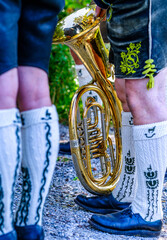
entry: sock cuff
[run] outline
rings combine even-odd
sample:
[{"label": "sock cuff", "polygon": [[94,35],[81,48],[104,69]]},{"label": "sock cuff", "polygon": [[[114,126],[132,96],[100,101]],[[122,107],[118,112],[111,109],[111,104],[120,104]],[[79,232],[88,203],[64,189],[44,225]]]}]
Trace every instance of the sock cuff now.
[{"label": "sock cuff", "polygon": [[79,65],[76,64],[75,67],[76,70],[80,70],[81,68],[81,70],[85,69],[85,66],[83,64]]},{"label": "sock cuff", "polygon": [[92,78],[90,74],[84,65],[75,65],[76,72],[78,77],[79,85],[80,86],[82,86],[88,83],[92,80]]},{"label": "sock cuff", "polygon": [[133,134],[134,140],[146,140],[151,139],[149,140],[160,138],[166,135],[167,135],[167,121],[162,121],[164,122],[158,122],[150,124],[141,125],[137,125],[133,126]]},{"label": "sock cuff", "polygon": [[133,117],[131,113],[132,112],[126,112],[122,111],[121,116],[122,114],[122,126],[132,126],[133,124]]},{"label": "sock cuff", "polygon": [[39,123],[48,122],[58,121],[58,115],[56,109],[56,108],[53,104],[52,106],[44,107],[30,110],[22,112],[21,111],[21,116],[22,124],[23,128],[32,125]]},{"label": "sock cuff", "polygon": [[21,127],[21,122],[20,113],[18,109],[16,108],[13,108],[9,109],[4,109],[0,110],[0,127],[5,127],[11,125],[20,125]]}]

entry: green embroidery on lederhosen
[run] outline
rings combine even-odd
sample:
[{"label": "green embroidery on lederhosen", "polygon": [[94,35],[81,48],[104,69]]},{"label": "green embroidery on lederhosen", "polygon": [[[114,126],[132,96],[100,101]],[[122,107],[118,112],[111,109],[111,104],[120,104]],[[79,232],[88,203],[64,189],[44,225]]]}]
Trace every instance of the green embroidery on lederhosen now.
[{"label": "green embroidery on lederhosen", "polygon": [[[113,9],[110,7],[107,14],[107,21],[109,22],[110,21],[112,17]],[[112,5],[111,4],[111,6],[112,6]]]},{"label": "green embroidery on lederhosen", "polygon": [[107,22],[109,22],[110,21],[112,17],[113,9],[111,8],[113,4],[108,2],[104,0],[102,0],[103,3],[109,6],[107,13]]},{"label": "green embroidery on lederhosen", "polygon": [[154,60],[153,59],[149,59],[145,61],[146,65],[145,64],[144,69],[146,70],[141,73],[145,75],[150,78],[149,79],[149,80],[147,84],[147,88],[149,91],[149,89],[154,87],[154,76],[153,78],[154,73],[158,70],[155,69],[155,64],[153,64]]},{"label": "green embroidery on lederhosen", "polygon": [[122,57],[123,61],[121,61],[121,66],[120,64],[121,72],[126,73],[126,75],[131,74],[129,73],[134,73],[136,72],[135,69],[139,68],[139,59],[138,55],[140,52],[139,50],[141,46],[141,42],[140,42],[136,44],[132,43],[129,44],[129,47],[127,47],[127,53],[123,52],[121,52],[121,59]]}]

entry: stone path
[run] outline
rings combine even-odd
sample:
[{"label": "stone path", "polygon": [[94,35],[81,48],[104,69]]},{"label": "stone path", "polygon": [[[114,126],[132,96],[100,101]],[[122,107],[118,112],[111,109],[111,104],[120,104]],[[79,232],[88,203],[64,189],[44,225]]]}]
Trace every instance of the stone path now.
[{"label": "stone path", "polygon": [[[130,237],[112,235],[98,231],[94,229],[89,225],[88,221],[93,213],[84,210],[77,206],[74,202],[75,197],[79,194],[88,194],[77,179],[76,180],[76,175],[71,157],[72,156],[65,156],[59,155],[53,178],[48,196],[46,202],[45,202],[43,222],[45,234],[45,240],[107,240],[111,239],[116,240],[150,240],[150,238]],[[165,184],[164,182],[163,199],[164,223],[162,232],[160,238],[151,238],[153,240],[157,239],[162,240],[167,239],[167,186],[167,181]],[[62,141],[67,141],[69,138],[68,131],[68,127],[60,126],[60,135]],[[17,185],[16,193],[16,197],[15,208],[19,200],[20,194],[20,188],[21,178]]]},{"label": "stone path", "polygon": [[[78,180],[76,180],[76,176],[71,158],[72,157],[66,156],[59,156],[59,160],[56,167],[55,172],[48,197],[45,205],[44,216],[44,225],[46,240],[51,240],[55,239],[60,240],[60,239],[65,240],[110,240],[108,239],[119,240],[123,239],[132,240],[142,240],[147,238],[132,237],[118,236],[112,235],[98,231],[94,229],[89,225],[88,221],[92,214],[84,210],[77,206],[74,202],[74,198],[79,194],[88,194],[83,188]],[[167,239],[167,225],[165,225],[167,222],[166,208],[167,188],[167,183],[164,184],[163,206],[165,214],[164,215],[164,223],[163,229],[160,238],[151,238],[154,239]]]}]

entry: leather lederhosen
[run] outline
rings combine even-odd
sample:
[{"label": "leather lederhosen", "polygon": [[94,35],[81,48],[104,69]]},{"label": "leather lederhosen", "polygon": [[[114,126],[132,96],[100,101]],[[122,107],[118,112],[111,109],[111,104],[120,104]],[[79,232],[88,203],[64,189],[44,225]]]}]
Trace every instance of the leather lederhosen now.
[{"label": "leather lederhosen", "polygon": [[1,41],[0,46],[0,74],[20,65],[25,66],[31,66],[38,67],[48,72],[49,59],[50,55],[52,39],[53,33],[57,23],[57,16],[64,6],[64,0],[58,1],[60,0],[0,0],[0,37]]}]

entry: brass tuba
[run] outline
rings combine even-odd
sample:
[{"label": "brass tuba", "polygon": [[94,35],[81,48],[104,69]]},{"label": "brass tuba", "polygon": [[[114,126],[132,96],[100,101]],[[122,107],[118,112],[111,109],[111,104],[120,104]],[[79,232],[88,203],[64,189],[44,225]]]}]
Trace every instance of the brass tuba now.
[{"label": "brass tuba", "polygon": [[[100,195],[110,193],[115,187],[119,179],[122,166],[122,162],[121,153],[122,149],[121,142],[121,135],[120,131],[121,127],[121,105],[114,89],[114,73],[109,63],[108,52],[103,41],[100,30],[100,22],[103,20],[99,18],[94,19],[94,6],[90,6],[79,10],[77,12],[73,13],[58,23],[53,40],[53,44],[65,44],[71,48],[76,53],[92,76],[92,81],[88,84],[81,87],[77,90],[72,99],[69,114],[69,128],[71,151],[72,157],[77,175],[83,187],[91,193]],[[82,95],[88,91],[95,91],[100,97],[102,101],[102,104],[97,103],[94,98],[90,97],[86,100],[84,110],[80,105]],[[90,116],[93,112],[94,116],[93,123]],[[100,128],[98,126],[98,121],[101,121]]]}]

